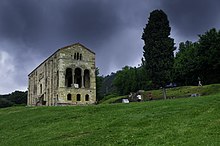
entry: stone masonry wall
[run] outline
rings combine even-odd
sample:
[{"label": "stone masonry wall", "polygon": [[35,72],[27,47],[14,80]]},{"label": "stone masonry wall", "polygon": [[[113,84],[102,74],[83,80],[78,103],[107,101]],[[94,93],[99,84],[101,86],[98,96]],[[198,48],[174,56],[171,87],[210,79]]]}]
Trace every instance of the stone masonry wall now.
[{"label": "stone masonry wall", "polygon": [[[58,94],[59,99],[58,103],[75,104],[88,104],[95,103],[96,99],[96,89],[95,70],[95,54],[84,48],[83,46],[79,45],[75,45],[71,47],[70,48],[64,49],[59,52],[59,75],[60,73],[59,86],[60,88],[58,89],[59,95]],[[84,71],[87,69],[90,73],[90,86],[89,88],[85,88],[82,82],[82,88],[75,88],[73,84],[71,87],[66,87],[64,78],[65,80],[66,70],[68,68],[72,69],[73,81],[74,84],[74,78],[75,72],[74,72],[76,68],[80,68],[81,71],[82,81],[83,82]],[[82,54],[82,56],[81,60],[74,59],[74,54],[77,53]],[[71,100],[67,100],[67,95],[69,94],[73,95]],[[77,102],[77,94],[81,94],[81,100]],[[89,96],[89,101],[85,101],[85,97],[87,93]]]}]

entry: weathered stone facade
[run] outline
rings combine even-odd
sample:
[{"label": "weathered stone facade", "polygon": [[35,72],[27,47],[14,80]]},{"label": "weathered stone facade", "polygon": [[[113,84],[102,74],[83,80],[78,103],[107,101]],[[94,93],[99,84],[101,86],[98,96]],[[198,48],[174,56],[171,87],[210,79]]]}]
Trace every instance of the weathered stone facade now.
[{"label": "weathered stone facade", "polygon": [[92,104],[96,102],[96,90],[95,67],[95,53],[90,50],[81,44],[77,43],[60,49],[58,50],[43,62],[35,69],[28,75],[29,79],[28,92],[28,98],[27,105],[31,106],[44,105],[48,106],[63,105]]}]

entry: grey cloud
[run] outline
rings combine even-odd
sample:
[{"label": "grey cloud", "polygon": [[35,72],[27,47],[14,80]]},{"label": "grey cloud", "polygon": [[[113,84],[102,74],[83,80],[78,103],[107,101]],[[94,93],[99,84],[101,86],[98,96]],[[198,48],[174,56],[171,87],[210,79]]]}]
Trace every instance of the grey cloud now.
[{"label": "grey cloud", "polygon": [[[101,74],[108,74],[121,68],[126,65],[137,65],[141,60],[143,49],[143,42],[141,39],[142,32],[151,11],[155,9],[163,9],[167,14],[174,33],[171,35],[179,41],[181,41],[186,38],[190,39],[194,38],[197,34],[202,33],[212,27],[219,26],[218,17],[219,17],[218,0],[202,1],[197,0],[193,1],[185,0],[187,1],[173,0],[168,1],[160,0],[159,1],[151,0],[64,0],[0,0],[0,53],[4,51],[10,54],[12,60],[9,64],[14,67],[14,74],[11,73],[10,82],[14,82],[16,86],[11,87],[11,84],[0,84],[0,88],[10,88],[12,92],[16,88],[27,86],[27,74],[57,49],[73,43],[79,42],[96,52],[96,65],[100,68]],[[7,62],[0,67],[1,70],[7,67]]]},{"label": "grey cloud", "polygon": [[219,26],[218,22],[216,21],[220,15],[220,8],[219,10],[220,1],[216,0],[210,0],[206,1],[196,0],[191,1],[189,0],[181,1],[183,0],[177,0],[163,1],[161,0],[161,6],[168,15],[169,19],[171,23],[174,27],[176,32],[181,36],[190,39],[194,39],[198,34],[202,34],[203,33],[209,29]]}]

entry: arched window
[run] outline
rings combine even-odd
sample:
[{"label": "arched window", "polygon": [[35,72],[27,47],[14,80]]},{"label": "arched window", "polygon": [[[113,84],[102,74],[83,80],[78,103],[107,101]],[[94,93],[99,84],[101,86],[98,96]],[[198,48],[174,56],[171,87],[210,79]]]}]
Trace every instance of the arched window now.
[{"label": "arched window", "polygon": [[89,95],[87,93],[85,96],[85,101],[89,101]]},{"label": "arched window", "polygon": [[70,93],[67,95],[67,100],[70,101],[72,100],[72,97]]},{"label": "arched window", "polygon": [[67,87],[71,87],[71,86],[73,82],[72,77],[72,69],[71,68],[67,68],[66,71],[65,80],[65,84]]},{"label": "arched window", "polygon": [[81,88],[82,84],[82,75],[81,74],[82,72],[80,68],[76,68],[75,71],[74,80],[74,84],[78,84],[78,87]]},{"label": "arched window", "polygon": [[74,53],[74,54],[74,58],[76,61],[77,57],[76,53]]},{"label": "arched window", "polygon": [[80,54],[80,60],[82,60],[82,54]]},{"label": "arched window", "polygon": [[90,88],[90,72],[87,68],[85,71],[84,69],[84,87],[86,88]]},{"label": "arched window", "polygon": [[77,53],[77,60],[79,60],[79,53]]},{"label": "arched window", "polygon": [[79,94],[77,94],[77,101],[81,101],[81,95]]},{"label": "arched window", "polygon": [[40,84],[40,94],[42,94],[42,84]]},{"label": "arched window", "polygon": [[57,71],[57,89],[59,86],[59,71]]}]

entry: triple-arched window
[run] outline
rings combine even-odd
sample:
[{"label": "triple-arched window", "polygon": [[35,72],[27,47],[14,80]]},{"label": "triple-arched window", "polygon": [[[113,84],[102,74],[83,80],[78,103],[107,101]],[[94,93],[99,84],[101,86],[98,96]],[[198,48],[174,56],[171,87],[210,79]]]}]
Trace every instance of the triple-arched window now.
[{"label": "triple-arched window", "polygon": [[74,59],[77,60],[82,60],[82,54],[77,52],[78,53],[74,53]]},{"label": "triple-arched window", "polygon": [[[67,94],[67,101],[71,101],[72,100],[72,96],[69,92],[69,94]],[[81,101],[81,94],[77,94],[76,97],[76,101]],[[85,101],[89,101],[89,95],[87,93],[85,96]]]},{"label": "triple-arched window", "polygon": [[73,84],[75,84],[74,86],[78,88],[83,88],[81,87],[90,88],[90,70],[86,69],[83,72],[82,69],[77,67],[77,69],[76,67],[74,71],[74,75],[73,77],[73,72],[71,68],[67,68],[66,70],[65,77],[65,86],[68,87],[72,87]]}]

